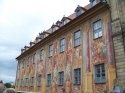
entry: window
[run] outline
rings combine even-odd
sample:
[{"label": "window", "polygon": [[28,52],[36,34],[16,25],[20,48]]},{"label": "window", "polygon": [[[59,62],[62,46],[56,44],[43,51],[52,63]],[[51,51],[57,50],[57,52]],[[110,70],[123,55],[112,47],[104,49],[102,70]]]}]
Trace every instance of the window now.
[{"label": "window", "polygon": [[98,64],[100,65],[95,65],[95,82],[98,83],[105,83],[106,82],[105,73],[105,69],[104,64]]},{"label": "window", "polygon": [[64,72],[62,71],[63,72],[59,72],[59,78],[58,83],[59,85],[63,85],[64,81]]},{"label": "window", "polygon": [[34,53],[33,58],[33,65],[35,63],[36,59],[36,53]]},{"label": "window", "polygon": [[53,45],[49,45],[49,56],[50,58],[53,54]]},{"label": "window", "polygon": [[30,60],[29,56],[27,59],[27,66],[29,66]]},{"label": "window", "polygon": [[99,20],[93,23],[93,27],[94,39],[98,38],[102,36],[102,32],[101,25],[101,20]]},{"label": "window", "polygon": [[23,84],[23,79],[21,79],[20,81],[20,85],[22,88]]},{"label": "window", "polygon": [[74,84],[80,84],[81,82],[81,69],[79,67],[78,69],[74,69]]},{"label": "window", "polygon": [[44,52],[43,48],[40,52],[40,60],[43,60],[44,58]]},{"label": "window", "polygon": [[97,0],[93,0],[92,2],[92,6],[96,5],[97,4]]},{"label": "window", "polygon": [[80,30],[79,30],[75,32],[74,35],[74,45],[75,47],[80,45]]},{"label": "window", "polygon": [[28,78],[25,78],[25,86],[28,86]]},{"label": "window", "polygon": [[39,77],[38,75],[37,86],[41,86],[41,77],[42,79],[41,74]]},{"label": "window", "polygon": [[56,31],[56,27],[54,27],[56,26],[52,27],[52,32],[55,32]]},{"label": "window", "polygon": [[51,84],[51,74],[47,74],[47,86],[50,86]]},{"label": "window", "polygon": [[65,39],[64,38],[60,40],[60,52],[66,51],[65,50]]},{"label": "window", "polygon": [[34,77],[31,77],[31,86],[34,86]]},{"label": "window", "polygon": [[63,20],[63,25],[66,25],[67,23],[67,19]]},{"label": "window", "polygon": [[25,64],[24,65],[25,61],[24,59],[21,64],[21,68],[23,69]]},{"label": "window", "polygon": [[81,15],[81,10],[80,9],[76,11],[76,16],[79,17],[77,16]]}]

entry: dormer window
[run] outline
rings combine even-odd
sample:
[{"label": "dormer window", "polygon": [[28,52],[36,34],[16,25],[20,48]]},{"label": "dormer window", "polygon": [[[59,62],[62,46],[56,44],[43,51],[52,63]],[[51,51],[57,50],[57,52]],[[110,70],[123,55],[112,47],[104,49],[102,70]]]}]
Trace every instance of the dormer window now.
[{"label": "dormer window", "polygon": [[90,0],[90,1],[93,7],[94,6],[97,4],[97,0]]},{"label": "dormer window", "polygon": [[55,25],[53,24],[51,28],[53,33],[54,32],[60,27],[57,25]]},{"label": "dormer window", "polygon": [[88,9],[85,9],[85,8],[78,5],[76,9],[75,8],[76,17],[80,15]]},{"label": "dormer window", "polygon": [[62,26],[67,24],[67,23],[71,21],[71,19],[67,17],[64,16],[61,21],[62,21]]},{"label": "dormer window", "polygon": [[57,26],[61,27],[62,22],[61,21],[57,21],[56,24]]}]

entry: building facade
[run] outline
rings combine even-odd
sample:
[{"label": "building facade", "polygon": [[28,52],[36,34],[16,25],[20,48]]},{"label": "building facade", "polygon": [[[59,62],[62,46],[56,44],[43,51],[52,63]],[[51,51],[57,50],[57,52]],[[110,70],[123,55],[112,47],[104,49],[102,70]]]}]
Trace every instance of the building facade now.
[{"label": "building facade", "polygon": [[[52,25],[50,29],[39,34],[39,35],[34,42],[30,42],[30,46],[25,46],[21,51],[23,52],[17,58],[18,62],[16,80],[16,89],[20,91],[31,91],[43,93],[64,93],[62,92],[69,93],[93,93],[108,92],[112,92],[113,86],[115,81],[117,77],[119,78],[124,78],[124,75],[115,73],[120,70],[115,68],[120,67],[124,70],[124,66],[118,65],[118,64],[122,63],[123,65],[125,61],[121,62],[122,61],[116,62],[117,55],[116,57],[117,51],[115,47],[116,46],[114,42],[120,39],[115,39],[116,36],[112,35],[115,23],[113,23],[113,17],[116,22],[113,11],[115,5],[116,5],[115,1],[117,1],[123,4],[124,0],[111,0],[106,2],[105,0],[90,0],[90,4],[84,7],[79,6],[75,9],[75,13],[67,17],[64,16],[61,20]],[[123,59],[124,61],[124,56]]]},{"label": "building facade", "polygon": [[112,35],[114,50],[114,55],[115,53],[114,58],[115,56],[116,70],[117,80],[115,81],[116,83],[117,84],[122,87],[122,88],[125,92],[125,10],[124,12],[125,6],[125,0],[109,0],[109,4],[111,8],[110,9],[111,16],[112,30]]}]

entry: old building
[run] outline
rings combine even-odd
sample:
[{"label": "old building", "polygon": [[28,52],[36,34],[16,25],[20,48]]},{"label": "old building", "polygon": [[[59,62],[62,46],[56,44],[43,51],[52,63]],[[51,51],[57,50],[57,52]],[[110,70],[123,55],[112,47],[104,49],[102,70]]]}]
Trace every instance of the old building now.
[{"label": "old building", "polygon": [[[124,81],[124,74],[121,72],[125,69],[124,65],[125,61],[124,58],[124,46],[122,40],[124,40],[123,35],[121,28],[117,28],[122,25],[116,22],[125,22],[121,18],[125,19],[122,14],[117,17],[118,13],[113,10],[116,10],[117,2],[118,2],[123,6],[118,10],[123,12],[124,4],[125,4],[124,0],[108,0],[110,1],[102,0],[90,0],[90,4],[84,7],[79,6],[75,9],[74,13],[67,17],[64,16],[61,20],[52,25],[50,29],[41,33],[36,38],[34,42],[30,42],[30,46],[25,46],[24,49],[21,49],[22,53],[17,57],[18,63],[17,69],[16,84],[16,89],[22,91],[32,91],[44,93],[59,93],[65,91],[65,93],[99,93],[104,91],[107,92],[112,92],[112,89],[117,76],[120,79]],[[116,34],[117,31],[120,31],[119,34]],[[118,41],[120,43],[114,43]],[[118,56],[118,51],[120,51]]]},{"label": "old building", "polygon": [[117,81],[119,82],[117,82],[124,90],[125,92],[125,10],[124,12],[125,8],[125,0],[109,0],[109,4],[111,8],[110,7],[111,18],[112,30],[112,34],[114,49],[116,68],[117,78],[116,82]]}]

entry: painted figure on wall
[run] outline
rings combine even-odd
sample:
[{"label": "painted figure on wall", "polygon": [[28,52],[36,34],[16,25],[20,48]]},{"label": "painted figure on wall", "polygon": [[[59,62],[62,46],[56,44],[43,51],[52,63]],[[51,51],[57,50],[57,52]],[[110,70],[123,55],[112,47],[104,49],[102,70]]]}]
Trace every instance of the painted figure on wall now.
[{"label": "painted figure on wall", "polygon": [[66,89],[66,93],[71,93],[71,80],[72,82],[71,77],[71,71],[72,57],[72,37],[73,37],[72,33],[69,33],[67,36],[67,45],[66,58],[66,66],[65,75]]},{"label": "painted figure on wall", "polygon": [[82,63],[82,61],[81,50],[80,52],[81,48],[79,47],[77,48],[75,48],[74,51],[73,63],[73,67],[81,67]]},{"label": "painted figure on wall", "polygon": [[57,60],[58,57],[57,52],[58,46],[57,41],[54,42],[54,46],[53,49],[54,47],[53,60],[53,79],[56,84],[57,84],[57,80],[58,72],[57,73],[58,67],[57,69],[57,64],[58,58]]},{"label": "painted figure on wall", "polygon": [[69,62],[69,65],[72,61],[72,34],[71,33],[67,35],[67,45],[66,58],[66,63],[68,64]]},{"label": "painted figure on wall", "polygon": [[63,70],[65,65],[65,55],[66,54],[62,53],[59,55],[58,64],[58,70]]},{"label": "painted figure on wall", "polygon": [[98,39],[94,41],[93,40],[92,54],[93,60],[93,64],[101,63],[105,63],[107,60],[106,56],[107,58],[107,49],[105,44],[104,43],[104,42],[102,38],[101,38],[99,39]]}]

